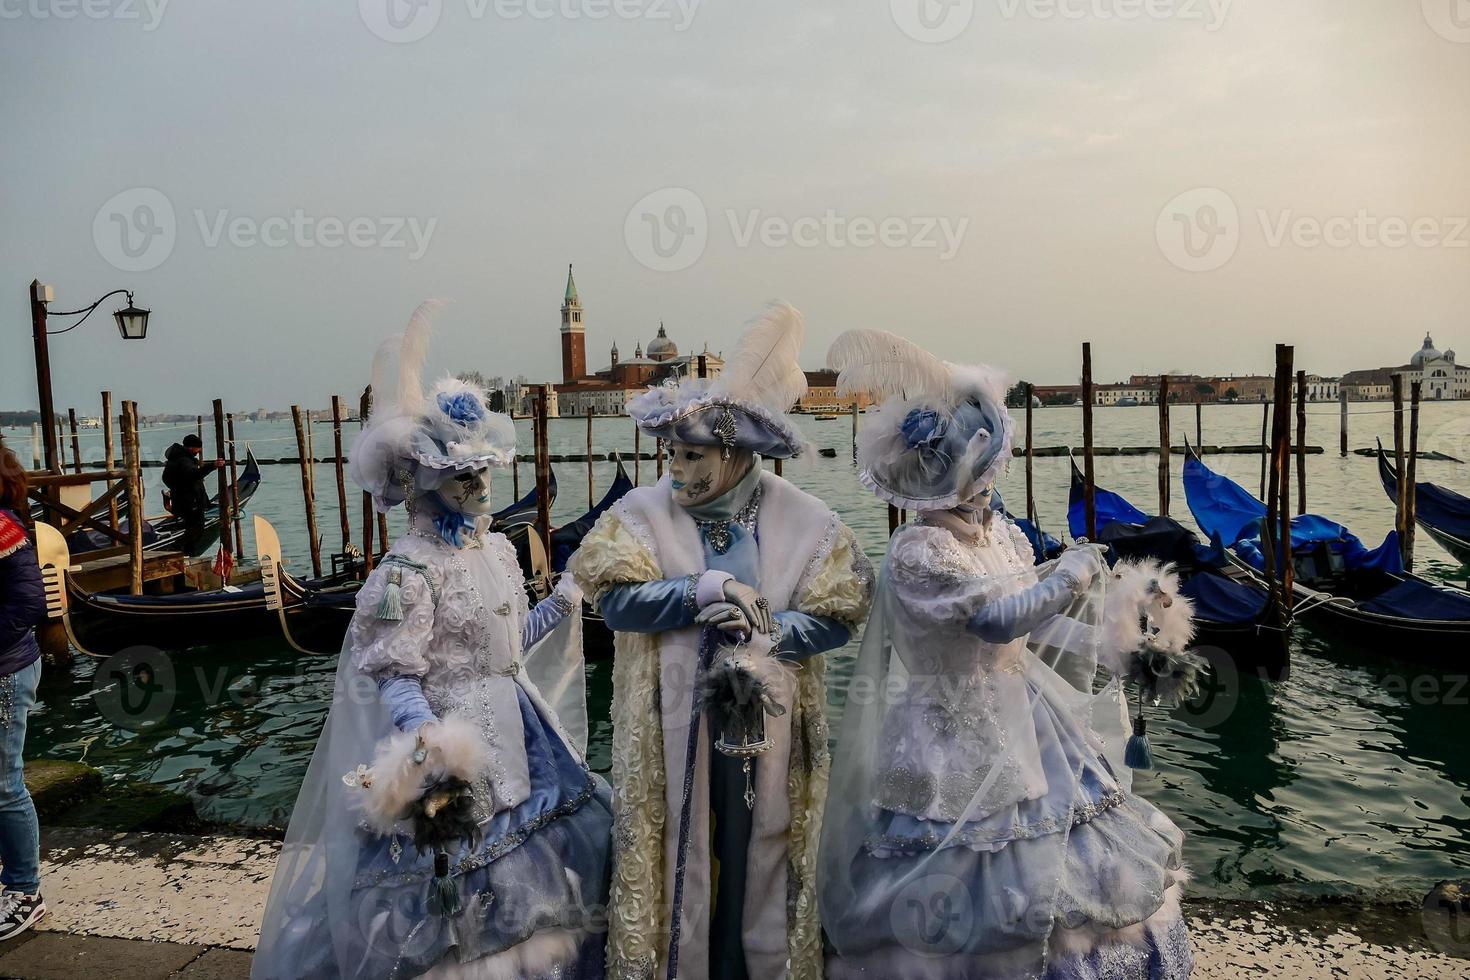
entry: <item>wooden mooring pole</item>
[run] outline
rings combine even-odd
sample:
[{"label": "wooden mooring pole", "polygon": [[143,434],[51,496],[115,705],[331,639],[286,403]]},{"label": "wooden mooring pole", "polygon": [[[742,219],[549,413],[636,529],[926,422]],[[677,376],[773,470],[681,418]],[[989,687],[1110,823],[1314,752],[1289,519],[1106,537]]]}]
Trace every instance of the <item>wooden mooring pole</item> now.
[{"label": "wooden mooring pole", "polygon": [[537,495],[537,532],[540,537],[548,562],[551,555],[550,485],[551,469],[549,448],[548,409],[548,396],[547,385],[540,384],[536,386],[535,402],[536,408],[534,426],[535,468]]},{"label": "wooden mooring pole", "polygon": [[308,439],[301,408],[297,404],[291,407],[300,463],[300,472],[304,505],[309,537],[309,546],[314,576],[320,577],[322,573],[320,542],[318,534],[315,502],[311,476],[313,461],[308,450]]},{"label": "wooden mooring pole", "polygon": [[851,428],[852,450],[852,458],[855,462],[857,458],[857,445],[859,425],[859,406],[857,401],[854,401],[851,406]]},{"label": "wooden mooring pole", "polygon": [[77,417],[75,408],[68,408],[68,414],[70,439],[73,464],[74,473],[81,473],[83,468],[80,451]]},{"label": "wooden mooring pole", "polygon": [[331,398],[331,405],[334,445],[334,466],[339,512],[339,521],[341,536],[341,550],[345,556],[351,546],[351,532],[347,498],[346,481],[343,461],[344,455],[342,431],[343,414],[341,396],[334,394]]},{"label": "wooden mooring pole", "polygon": [[[362,531],[364,559],[364,573],[370,573],[375,565],[375,554],[373,527],[374,523],[374,510],[371,495],[365,490],[362,494]],[[359,433],[364,428],[372,410],[373,392],[372,385],[368,384],[364,389],[359,399]]]},{"label": "wooden mooring pole", "polygon": [[1268,489],[1268,470],[1272,451],[1269,434],[1274,398],[1273,392],[1273,399],[1263,404],[1263,412],[1261,436],[1261,461],[1259,498],[1265,500]]},{"label": "wooden mooring pole", "polygon": [[243,551],[243,537],[237,485],[238,481],[237,454],[233,413],[226,413],[226,423],[228,446],[228,455],[230,511],[233,519],[234,539],[237,550]]},{"label": "wooden mooring pole", "polygon": [[143,574],[144,552],[143,546],[145,505],[143,497],[140,456],[140,441],[138,431],[138,414],[136,402],[126,400],[123,404],[123,420],[122,424],[125,462],[127,469],[127,491],[129,518],[130,592],[134,595],[141,595],[143,591]]},{"label": "wooden mooring pole", "polygon": [[1195,407],[1196,434],[1195,443],[1196,447],[1203,447],[1202,424],[1202,412],[1203,402],[1196,402]]},{"label": "wooden mooring pole", "polygon": [[1402,482],[1406,484],[1405,538],[1405,569],[1412,572],[1415,554],[1417,497],[1417,466],[1422,382],[1417,380],[1411,383],[1411,400],[1407,468],[1407,477]]},{"label": "wooden mooring pole", "polygon": [[589,511],[595,504],[594,493],[594,473],[592,456],[593,446],[593,426],[594,412],[590,406],[586,413],[586,452],[587,460],[586,467],[588,502]]},{"label": "wooden mooring pole", "polygon": [[1348,428],[1349,424],[1348,411],[1348,395],[1345,387],[1340,387],[1338,394],[1340,421],[1340,455],[1345,459],[1349,453],[1349,437]]},{"label": "wooden mooring pole", "polygon": [[1406,477],[1403,376],[1396,373],[1390,376],[1394,417],[1393,422],[1395,469],[1398,476],[1398,486],[1396,504],[1395,529],[1399,537],[1401,561],[1408,568],[1407,540],[1408,536],[1406,521],[1408,509],[1408,481]]},{"label": "wooden mooring pole", "polygon": [[[1025,401],[1025,420],[1026,424],[1025,443],[1025,453],[1026,517],[1033,527],[1037,527],[1037,521],[1034,488],[1034,465],[1033,412],[1034,385],[1027,381],[1023,386]],[[856,449],[856,404],[854,404],[854,452]]]},{"label": "wooden mooring pole", "polygon": [[1305,453],[1307,430],[1307,412],[1306,408],[1307,392],[1306,371],[1298,370],[1296,377],[1296,449],[1297,506],[1298,515],[1307,513],[1307,481]]},{"label": "wooden mooring pole", "polygon": [[1158,398],[1160,444],[1160,457],[1158,467],[1159,516],[1168,516],[1170,501],[1170,460],[1171,438],[1169,392],[1169,375],[1162,375],[1160,379]]},{"label": "wooden mooring pole", "polygon": [[[229,473],[226,467],[217,467],[217,496],[220,519],[220,546],[224,553],[233,555],[235,550],[232,525],[233,511],[230,495],[231,486]],[[221,399],[214,399],[212,403],[216,452],[215,459],[220,460],[226,458],[226,440],[224,412]],[[221,585],[229,584],[222,576]]]},{"label": "wooden mooring pole", "polygon": [[1082,344],[1082,378],[1084,461],[1084,479],[1085,527],[1088,540],[1095,541],[1097,532],[1096,494],[1095,464],[1093,450],[1093,400],[1092,355],[1090,341]]},{"label": "wooden mooring pole", "polygon": [[[111,391],[102,391],[101,395],[102,407],[102,419],[104,450],[104,465],[109,472],[114,471],[116,460],[114,438],[113,400]],[[119,529],[119,512],[115,495],[109,502],[109,525],[115,530]],[[110,490],[113,484],[110,479],[105,485]]]}]

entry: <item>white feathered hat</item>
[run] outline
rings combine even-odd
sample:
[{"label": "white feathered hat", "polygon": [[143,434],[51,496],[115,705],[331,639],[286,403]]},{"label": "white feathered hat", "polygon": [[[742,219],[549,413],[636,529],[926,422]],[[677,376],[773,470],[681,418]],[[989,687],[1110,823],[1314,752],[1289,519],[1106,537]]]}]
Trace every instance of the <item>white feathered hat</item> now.
[{"label": "white feathered hat", "polygon": [[807,443],[787,413],[807,390],[806,375],[798,363],[805,333],[801,314],[785,302],[774,302],[747,325],[718,379],[686,378],[677,383],[654,387],[629,401],[627,411],[641,429],[660,439],[721,447],[725,452],[741,447],[771,458],[785,459],[801,455]]},{"label": "white feathered hat", "polygon": [[[514,459],[516,435],[513,421],[505,414],[489,411],[487,393],[478,386],[450,376],[438,381],[426,395],[422,385],[422,372],[427,353],[431,315],[442,303],[430,300],[417,307],[404,333],[387,339],[379,347],[373,362],[374,408],[352,448],[349,467],[353,480],[373,497],[375,508],[384,513],[406,500],[411,490],[431,492],[456,473],[484,468],[508,466]],[[391,392],[392,362],[397,357],[397,392]]]},{"label": "white feathered hat", "polygon": [[857,439],[860,480],[881,498],[900,507],[918,510],[944,510],[968,501],[992,485],[1012,453],[1013,424],[1004,404],[1007,382],[1003,373],[983,365],[964,366],[945,362],[902,337],[882,330],[849,330],[838,337],[828,352],[828,367],[839,372],[838,391],[841,398],[863,393],[882,400],[875,414],[865,424]]}]

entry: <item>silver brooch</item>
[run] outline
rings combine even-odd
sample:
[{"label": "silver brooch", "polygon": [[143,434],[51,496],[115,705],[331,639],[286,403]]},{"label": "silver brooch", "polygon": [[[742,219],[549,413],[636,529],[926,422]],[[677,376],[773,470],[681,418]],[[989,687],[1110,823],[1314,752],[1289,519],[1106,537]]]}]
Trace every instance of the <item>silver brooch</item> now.
[{"label": "silver brooch", "polygon": [[737,422],[730,408],[724,407],[712,430],[714,435],[720,439],[722,446],[722,458],[728,460],[732,451],[736,446],[736,437],[738,433]]}]

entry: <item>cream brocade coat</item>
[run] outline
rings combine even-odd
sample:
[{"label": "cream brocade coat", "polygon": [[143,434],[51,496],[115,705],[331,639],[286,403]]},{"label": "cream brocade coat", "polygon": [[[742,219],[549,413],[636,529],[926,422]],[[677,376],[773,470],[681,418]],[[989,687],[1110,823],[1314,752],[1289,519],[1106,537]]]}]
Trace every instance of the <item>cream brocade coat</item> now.
[{"label": "cream brocade coat", "polygon": [[[663,966],[668,941],[672,896],[665,896],[666,833],[677,833],[678,814],[667,812],[668,771],[662,738],[660,634],[617,632],[615,639],[612,710],[613,864],[606,975],[615,980],[645,980]],[[830,770],[825,711],[825,657],[818,655],[803,661],[795,676],[787,786],[791,818],[787,850],[787,942],[790,980],[821,980],[823,953],[815,880],[818,844]],[[827,509],[825,530],[811,556],[790,555],[806,564],[790,602],[773,599],[773,606],[839,619],[855,631],[867,616],[873,586],[871,570],[851,530]],[[667,578],[634,515],[616,508],[601,519],[572,560],[570,570],[589,597],[598,597],[614,585],[655,581]]]}]

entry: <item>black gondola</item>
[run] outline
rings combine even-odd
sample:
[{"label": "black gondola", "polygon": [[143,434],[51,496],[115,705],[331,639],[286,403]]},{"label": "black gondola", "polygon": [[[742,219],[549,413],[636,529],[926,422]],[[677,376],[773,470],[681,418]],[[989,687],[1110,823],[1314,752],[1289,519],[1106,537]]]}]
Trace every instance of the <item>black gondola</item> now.
[{"label": "black gondola", "polygon": [[[1470,565],[1470,498],[1435,484],[1415,481],[1416,498],[1415,515],[1417,524],[1458,561],[1463,565]],[[1396,465],[1388,460],[1380,442],[1377,447],[1378,470],[1383,488],[1391,500],[1397,502],[1399,481]]]},{"label": "black gondola", "polygon": [[[552,531],[548,573],[554,578],[564,573],[567,563],[600,517],[633,488],[634,484],[624,468],[621,458],[617,458],[617,468],[614,480],[600,501],[581,517]],[[613,637],[601,615],[588,604],[583,604],[584,654],[589,659],[609,659],[613,652]],[[523,572],[529,581],[535,581],[544,573],[537,569],[531,553],[533,528],[527,528],[521,533],[511,536]]]},{"label": "black gondola", "polygon": [[[154,521],[144,520],[144,551],[182,551],[186,528],[181,518],[171,515]],[[260,486],[262,478],[260,466],[252,451],[247,449],[245,464],[234,485],[234,495],[241,513]],[[191,558],[201,555],[220,540],[221,511],[217,495],[211,498],[209,508],[205,514],[205,533],[197,539],[187,553]],[[67,542],[71,555],[82,556],[89,552],[115,547],[116,543],[105,535],[88,529],[81,529],[68,536]],[[122,506],[119,512],[118,531],[126,535],[130,519],[127,506]]]},{"label": "black gondola", "polygon": [[[1370,550],[1344,526],[1313,514],[1292,518],[1293,597],[1295,613],[1303,622],[1328,630],[1356,646],[1399,658],[1463,667],[1470,645],[1470,592],[1404,571],[1400,562],[1398,535],[1391,531],[1381,546]],[[1229,547],[1231,564],[1265,588],[1264,566],[1258,541],[1266,506],[1232,481],[1209,470],[1192,452],[1186,461],[1184,477],[1185,495],[1201,529]]]},{"label": "black gondola", "polygon": [[[1204,545],[1195,533],[1168,516],[1149,516],[1116,493],[1096,487],[1097,541],[1111,548],[1111,555],[1119,558],[1150,559],[1174,565],[1181,579],[1181,593],[1195,604],[1196,648],[1217,648],[1229,655],[1239,671],[1257,673],[1274,680],[1284,679],[1288,669],[1288,648],[1281,635],[1282,628],[1269,608],[1267,594],[1253,578],[1237,570],[1220,550]],[[1085,479],[1073,459],[1068,513],[1069,529],[1074,538],[1085,536]]]},{"label": "black gondola", "polygon": [[[492,515],[492,530],[509,534],[512,529],[534,524],[538,514],[538,488],[534,486],[527,494],[510,506]],[[554,470],[549,473],[548,494],[548,511],[554,503],[557,495],[557,484]]]},{"label": "black gondola", "polygon": [[[360,581],[315,583],[295,578],[280,565],[283,554],[277,533],[267,520],[255,517],[256,554],[261,566],[267,608],[274,612],[287,642],[297,651],[314,655],[329,655],[339,652],[355,607],[355,597]],[[543,567],[549,564],[555,573],[561,572],[570,556],[597,518],[633,486],[619,459],[616,478],[600,503],[578,520],[552,531],[553,549],[564,557],[539,562]],[[516,547],[524,571],[538,563],[530,558],[530,549],[540,547],[531,541],[536,508],[535,490],[510,507],[496,514],[492,527],[505,533]],[[583,639],[585,655],[590,659],[612,656],[612,637],[601,617],[584,605]],[[528,590],[533,601],[544,588],[534,571],[526,571]],[[530,523],[516,516],[530,514]],[[553,474],[551,489],[554,496],[556,486]]]}]

